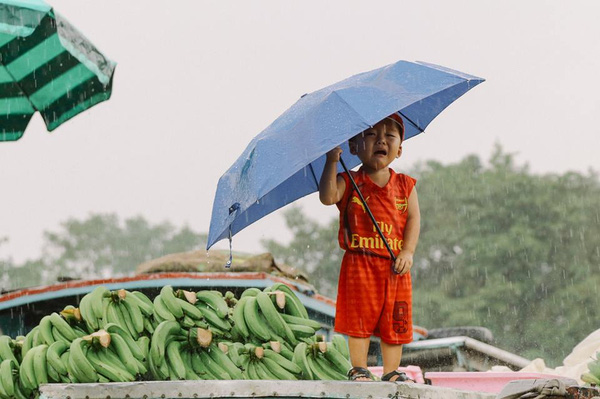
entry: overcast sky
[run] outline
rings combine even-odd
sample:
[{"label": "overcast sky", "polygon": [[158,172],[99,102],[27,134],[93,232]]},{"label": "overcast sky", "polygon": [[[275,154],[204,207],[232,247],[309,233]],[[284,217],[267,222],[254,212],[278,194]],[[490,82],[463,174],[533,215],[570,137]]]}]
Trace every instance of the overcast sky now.
[{"label": "overcast sky", "polygon": [[[9,236],[8,244],[0,246],[0,258],[11,257],[16,261],[39,256],[43,230],[55,230],[67,217],[84,218],[92,212],[115,212],[123,218],[140,215],[155,223],[166,221],[207,233],[217,181],[240,154],[249,141],[302,95],[360,72],[377,68],[402,59],[435,63],[487,79],[457,101],[432,122],[426,133],[406,142],[402,158],[392,166],[399,171],[427,158],[451,163],[473,153],[487,160],[496,142],[537,173],[600,170],[599,144],[600,122],[600,43],[600,1],[521,0],[517,1],[454,0],[424,1],[224,1],[54,0],[53,6],[117,64],[112,99],[92,108],[48,134],[39,115],[35,115],[22,139],[14,143],[0,143],[0,172],[2,199],[0,210],[0,237]],[[259,238],[288,238],[280,210],[234,236],[234,250],[259,252]],[[311,216],[325,220],[336,215],[335,207],[323,207],[314,194],[298,202]],[[225,241],[215,247],[226,248]]]}]

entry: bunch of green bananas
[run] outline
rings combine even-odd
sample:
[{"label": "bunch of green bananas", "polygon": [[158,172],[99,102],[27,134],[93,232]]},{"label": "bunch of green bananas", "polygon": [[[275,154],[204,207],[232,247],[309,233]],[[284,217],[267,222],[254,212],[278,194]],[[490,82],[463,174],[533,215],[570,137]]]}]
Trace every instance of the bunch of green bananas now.
[{"label": "bunch of green bananas", "polygon": [[349,357],[347,344],[344,338],[339,335],[335,335],[331,342],[317,342],[309,345],[302,341],[296,346],[294,351],[293,362],[299,366],[302,372],[303,379],[316,380],[347,380],[346,374],[351,367]]},{"label": "bunch of green bananas", "polygon": [[342,336],[334,335],[331,342],[325,343],[316,333],[322,325],[309,318],[305,307],[291,289],[282,283],[261,290],[256,288],[246,289],[238,300],[232,292],[205,291],[193,292],[164,286],[153,301],[141,292],[121,290],[112,291],[100,286],[81,298],[78,308],[70,306],[46,316],[26,335],[14,339],[0,335],[0,399],[25,399],[35,393],[41,383],[59,383],[126,382],[140,380],[224,379],[342,379],[350,367],[347,344]]},{"label": "bunch of green bananas", "polygon": [[261,346],[256,346],[250,343],[241,346],[235,342],[229,349],[228,353],[234,362],[241,368],[246,379],[289,380],[298,380],[301,376],[301,370],[297,364],[295,364],[289,356],[283,354],[275,344],[275,342]]},{"label": "bunch of green bananas", "polygon": [[241,371],[212,339],[213,335],[211,330],[197,327],[188,330],[182,329],[179,323],[173,320],[167,320],[160,323],[152,336],[149,357],[149,368],[155,380],[181,380],[190,379],[195,380],[206,379],[244,379]]},{"label": "bunch of green bananas", "polygon": [[159,323],[166,321],[175,321],[179,323],[182,328],[198,328],[210,329],[215,336],[228,337],[232,326],[229,320],[229,308],[225,300],[220,292],[216,291],[203,290],[196,293],[182,290],[175,290],[170,286],[166,286],[161,289],[161,293],[154,298],[154,319]]},{"label": "bunch of green bananas", "polygon": [[581,380],[589,384],[600,385],[600,359],[596,358],[591,361],[588,365],[588,372],[583,373],[581,376]]},{"label": "bunch of green bananas", "polygon": [[20,354],[18,349],[19,343],[8,336],[0,336],[0,399],[5,399],[12,398],[20,394],[20,397],[24,397],[18,385],[18,374]]},{"label": "bunch of green bananas", "polygon": [[290,288],[283,284],[279,283],[262,290],[252,288],[245,290],[233,310],[233,317],[234,327],[231,335],[238,341],[254,343],[262,343],[270,341],[278,341],[295,347],[300,341],[307,342],[312,342],[316,333],[321,327],[320,323],[310,319],[303,304]]},{"label": "bunch of green bananas", "polygon": [[154,307],[152,301],[143,293],[136,291],[131,292],[123,289],[112,292],[105,287],[100,286],[84,296],[80,301],[78,310],[84,323],[87,327],[87,332],[92,333],[101,329],[108,323],[113,323],[121,326],[128,331],[131,337],[135,339],[146,332],[150,333],[154,330],[154,325],[151,318],[154,313]]}]

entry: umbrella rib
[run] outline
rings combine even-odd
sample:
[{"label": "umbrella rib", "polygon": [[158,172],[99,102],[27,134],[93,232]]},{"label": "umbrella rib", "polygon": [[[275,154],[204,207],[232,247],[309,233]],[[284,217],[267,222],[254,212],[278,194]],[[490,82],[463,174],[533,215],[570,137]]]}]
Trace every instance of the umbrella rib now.
[{"label": "umbrella rib", "polygon": [[313,163],[309,164],[310,170],[316,185],[318,191],[319,187],[319,183],[316,177],[316,175],[312,165],[312,164]]},{"label": "umbrella rib", "polygon": [[423,131],[425,130],[420,127],[414,122],[409,118],[406,116],[400,111],[397,112],[403,117],[403,118],[409,122],[415,127],[422,133],[425,132]]}]

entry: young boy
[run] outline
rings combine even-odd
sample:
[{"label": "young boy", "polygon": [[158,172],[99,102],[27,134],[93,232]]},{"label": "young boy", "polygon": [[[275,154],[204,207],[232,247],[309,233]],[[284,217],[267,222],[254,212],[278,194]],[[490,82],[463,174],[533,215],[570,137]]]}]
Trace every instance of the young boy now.
[{"label": "young boy", "polygon": [[362,160],[362,167],[356,172],[351,172],[388,243],[397,257],[393,266],[389,252],[376,230],[346,173],[337,174],[337,166],[342,150],[338,147],[327,153],[327,160],[320,182],[320,201],[326,205],[336,204],[340,211],[340,228],[338,238],[341,248],[345,250],[340,272],[336,310],[335,331],[348,335],[351,362],[353,367],[348,373],[350,380],[369,381],[374,378],[367,368],[367,357],[371,335],[380,336],[383,362],[383,381],[408,381],[406,374],[397,371],[402,355],[402,344],[412,342],[412,295],[410,270],[420,231],[420,212],[415,184],[416,180],[406,175],[395,173],[388,165],[402,154],[402,143],[404,136],[404,125],[400,114],[393,114],[349,140],[350,152]]}]

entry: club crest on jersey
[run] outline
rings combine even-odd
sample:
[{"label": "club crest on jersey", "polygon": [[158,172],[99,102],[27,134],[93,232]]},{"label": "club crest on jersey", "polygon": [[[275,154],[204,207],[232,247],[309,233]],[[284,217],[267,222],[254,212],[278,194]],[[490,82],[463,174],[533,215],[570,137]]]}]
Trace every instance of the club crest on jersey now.
[{"label": "club crest on jersey", "polygon": [[408,200],[406,197],[402,198],[395,197],[395,203],[396,209],[402,213],[406,212],[408,207]]},{"label": "club crest on jersey", "polygon": [[[353,196],[351,200],[351,202],[359,205],[362,209],[365,214],[366,212],[366,210],[364,205],[360,199],[358,197],[354,196]],[[370,196],[369,196],[365,198],[365,202],[367,202],[369,200]]]}]

